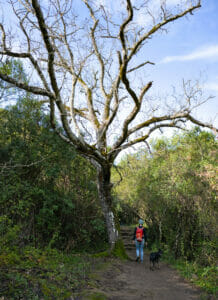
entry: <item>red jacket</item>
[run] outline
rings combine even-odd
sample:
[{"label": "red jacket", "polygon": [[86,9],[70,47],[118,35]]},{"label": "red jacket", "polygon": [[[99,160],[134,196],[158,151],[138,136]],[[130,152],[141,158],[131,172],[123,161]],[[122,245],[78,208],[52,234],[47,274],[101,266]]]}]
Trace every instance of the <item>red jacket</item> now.
[{"label": "red jacket", "polygon": [[141,228],[143,228],[143,238],[146,243],[147,239],[147,235],[146,228],[141,225],[140,225],[136,227],[134,231],[133,240],[137,239],[136,238],[136,232],[138,227]]}]

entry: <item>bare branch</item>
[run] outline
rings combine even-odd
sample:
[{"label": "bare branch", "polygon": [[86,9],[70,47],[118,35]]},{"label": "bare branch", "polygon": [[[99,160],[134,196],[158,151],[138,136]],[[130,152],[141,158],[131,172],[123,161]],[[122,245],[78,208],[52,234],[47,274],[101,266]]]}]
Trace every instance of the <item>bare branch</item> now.
[{"label": "bare branch", "polygon": [[136,54],[137,51],[140,47],[143,42],[149,38],[160,29],[165,26],[165,25],[178,19],[183,17],[189,13],[191,13],[198,8],[202,7],[201,6],[201,1],[199,0],[197,4],[195,6],[191,6],[191,7],[183,11],[182,12],[172,16],[169,16],[166,20],[164,17],[163,21],[153,26],[151,30],[150,30],[142,36],[141,37],[135,44],[132,48],[130,53],[128,57],[128,61],[130,61],[134,54]]},{"label": "bare branch", "polygon": [[119,174],[120,180],[119,178],[118,183],[117,181],[114,185],[114,187],[117,186],[122,182],[123,178],[121,172],[119,170],[120,167],[115,165],[115,163],[113,166],[118,174]]},{"label": "bare branch", "polygon": [[187,117],[187,119],[191,121],[193,123],[198,125],[199,126],[203,127],[208,128],[214,131],[215,135],[216,134],[218,133],[218,129],[212,125],[208,123],[204,123],[196,119],[189,114]]},{"label": "bare branch", "polygon": [[96,128],[94,129],[98,129],[100,125],[95,112],[94,110],[93,103],[92,91],[85,82],[86,81],[84,81],[80,78],[78,78],[78,80],[85,89],[86,90],[86,94],[88,110],[89,110],[90,120],[91,120],[93,125]]},{"label": "bare branch", "polygon": [[92,42],[96,56],[98,59],[100,66],[101,70],[100,81],[100,85],[103,96],[105,99],[104,111],[103,120],[104,122],[109,116],[109,109],[112,98],[112,92],[109,94],[106,93],[104,85],[105,71],[105,63],[99,50],[96,42],[95,35],[95,31],[98,25],[99,20],[97,20],[93,11],[87,0],[84,0],[84,1],[90,12],[90,14],[94,22],[94,24],[92,28],[91,29],[91,36]]},{"label": "bare branch", "polygon": [[148,61],[145,62],[139,65],[138,66],[131,69],[126,72],[128,73],[132,72],[142,67],[147,64],[155,65],[155,63]]},{"label": "bare branch", "polygon": [[[34,9],[42,36],[48,55],[48,72],[51,82],[51,84],[55,94],[55,101],[59,109],[62,123],[65,131],[69,138],[66,137],[58,131],[59,136],[67,142],[69,143],[73,143],[77,149],[88,155],[93,155],[98,161],[99,157],[99,152],[95,151],[87,144],[83,140],[83,144],[75,135],[70,128],[67,118],[67,114],[63,103],[60,96],[59,89],[57,84],[57,80],[55,75],[54,64],[55,51],[51,43],[48,32],[43,15],[42,11],[38,2],[38,0],[32,0],[33,9]],[[98,122],[93,108],[92,101],[92,95],[91,91],[83,81],[84,86],[86,87],[87,93],[88,106],[90,114],[93,119],[93,123],[97,128]],[[51,99],[50,105],[52,107],[51,112],[51,121],[55,130],[54,117],[54,106]]]},{"label": "bare branch", "polygon": [[153,117],[150,119],[146,120],[146,121],[139,124],[133,127],[128,131],[127,136],[129,136],[134,133],[138,131],[143,128],[149,127],[151,125],[156,123],[165,121],[170,120],[174,120],[178,119],[187,118],[188,114],[187,112],[182,112],[172,115],[166,115],[159,117]]},{"label": "bare branch", "polygon": [[59,91],[55,74],[54,69],[54,64],[53,66],[54,58],[54,50],[52,46],[50,41],[49,36],[46,25],[44,19],[38,0],[32,0],[32,4],[38,21],[39,26],[41,31],[45,46],[47,50],[48,54],[48,71],[50,78],[52,87],[54,91],[57,98],[59,98]]},{"label": "bare branch", "polygon": [[2,24],[0,22],[0,28],[2,32],[2,45],[5,50],[6,48],[6,36],[4,28]]},{"label": "bare branch", "polygon": [[75,73],[74,66],[74,56],[69,44],[67,39],[67,35],[66,24],[63,17],[63,13],[61,13],[60,4],[58,0],[58,12],[61,18],[62,23],[64,27],[64,42],[67,48],[68,52],[70,56],[71,62],[71,67],[73,71],[74,69],[74,73]]},{"label": "bare branch", "polygon": [[127,4],[128,17],[126,19],[120,27],[119,37],[120,37],[121,42],[123,50],[123,55],[125,61],[127,58],[127,51],[125,35],[125,29],[130,22],[132,21],[133,17],[133,9],[130,0],[126,0]]},{"label": "bare branch", "polygon": [[147,148],[150,155],[152,155],[152,152],[149,144],[146,139],[144,142],[145,143]]},{"label": "bare branch", "polygon": [[121,134],[117,141],[113,147],[113,149],[114,149],[120,146],[126,139],[130,134],[128,130],[128,127],[130,123],[134,120],[138,113],[141,107],[141,103],[143,99],[144,94],[151,88],[152,84],[152,82],[150,82],[142,89],[141,94],[140,96],[138,105],[135,105],[134,107],[128,116],[125,120],[123,124],[123,126]]},{"label": "bare branch", "polygon": [[119,151],[119,152],[125,149],[137,144],[145,141],[149,138],[152,133],[158,129],[165,128],[175,128],[183,130],[186,128],[180,126],[175,123],[177,122],[172,122],[170,123],[166,123],[155,125],[151,128],[150,129],[147,134],[141,136],[141,137],[134,139],[131,141],[124,144],[114,151],[120,150]]},{"label": "bare branch", "polygon": [[30,92],[36,95],[40,95],[49,97],[50,98],[54,99],[54,95],[46,90],[35,86],[32,86],[28,84],[18,81],[13,78],[8,76],[9,75],[2,74],[0,71],[0,78],[6,82],[7,82],[15,86],[28,92]]}]

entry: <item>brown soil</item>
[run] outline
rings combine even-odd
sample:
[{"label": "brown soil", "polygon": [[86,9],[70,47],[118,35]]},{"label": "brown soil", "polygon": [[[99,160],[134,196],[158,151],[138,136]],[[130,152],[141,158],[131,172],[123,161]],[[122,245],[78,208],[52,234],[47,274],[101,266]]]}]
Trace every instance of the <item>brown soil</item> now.
[{"label": "brown soil", "polygon": [[140,300],[144,299],[155,300],[182,300],[213,299],[204,295],[203,296],[199,289],[193,286],[178,275],[177,271],[171,268],[163,262],[160,262],[160,269],[156,269],[152,272],[149,268],[149,261],[148,257],[149,253],[145,253],[143,263],[135,262],[135,249],[128,245],[127,246],[127,254],[133,259],[128,261],[112,260],[108,266],[103,270],[99,270],[95,275],[94,280],[95,284],[91,287],[87,287],[87,290],[83,292],[83,295],[75,299],[82,300],[90,299],[95,300]]}]

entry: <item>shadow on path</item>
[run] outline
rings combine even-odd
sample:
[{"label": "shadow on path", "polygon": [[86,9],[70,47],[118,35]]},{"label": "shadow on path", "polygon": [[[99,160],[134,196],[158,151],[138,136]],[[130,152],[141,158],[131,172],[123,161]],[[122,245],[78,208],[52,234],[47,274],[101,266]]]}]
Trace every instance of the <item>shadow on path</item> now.
[{"label": "shadow on path", "polygon": [[178,273],[162,262],[160,262],[160,270],[156,269],[152,272],[149,268],[149,264],[148,253],[145,253],[143,264],[135,262],[135,248],[131,246],[131,238],[129,244],[129,238],[126,233],[123,238],[126,239],[127,253],[133,260],[123,262],[112,258],[110,265],[103,271],[99,271],[96,275],[96,283],[95,287],[89,289],[82,298],[77,298],[82,300],[89,299],[97,299],[101,300],[105,299],[112,300],[140,300],[144,299],[155,300],[192,300],[213,299],[211,298],[203,297],[200,290],[188,283],[178,275]]}]

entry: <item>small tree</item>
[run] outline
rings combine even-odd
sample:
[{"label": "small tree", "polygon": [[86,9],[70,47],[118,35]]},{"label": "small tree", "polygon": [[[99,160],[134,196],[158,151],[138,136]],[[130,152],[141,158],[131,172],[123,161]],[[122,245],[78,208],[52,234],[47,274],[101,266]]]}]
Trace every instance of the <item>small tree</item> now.
[{"label": "small tree", "polygon": [[[189,83],[184,84],[184,101],[175,104],[175,108],[167,106],[154,109],[151,104],[148,109],[149,99],[145,96],[152,86],[152,82],[145,83],[140,76],[141,68],[153,63],[145,60],[139,61],[138,56],[153,35],[163,30],[167,24],[192,13],[201,6],[201,0],[185,1],[190,4],[178,5],[168,10],[167,1],[162,0],[159,9],[154,16],[149,7],[154,1],[130,0],[120,1],[117,5],[117,13],[113,14],[108,8],[99,3],[103,1],[82,0],[78,1],[68,0],[49,0],[45,2],[37,0],[9,0],[10,4],[19,22],[19,34],[8,30],[5,24],[0,24],[2,35],[0,53],[5,60],[12,57],[24,59],[26,66],[30,66],[33,71],[28,83],[19,80],[0,71],[0,78],[5,81],[21,89],[42,97],[44,102],[49,102],[50,118],[51,125],[60,137],[73,146],[96,167],[98,175],[98,188],[99,196],[106,222],[109,240],[112,248],[118,237],[118,232],[116,224],[111,196],[111,168],[117,156],[122,150],[147,140],[154,131],[166,127],[172,127],[183,128],[187,120],[199,125],[213,129],[212,125],[204,124],[194,118],[191,113],[193,108],[201,102],[201,93],[197,86],[191,87]],[[136,21],[141,17],[152,22],[144,26]],[[57,120],[63,125],[64,133],[60,132],[56,126]]]}]

